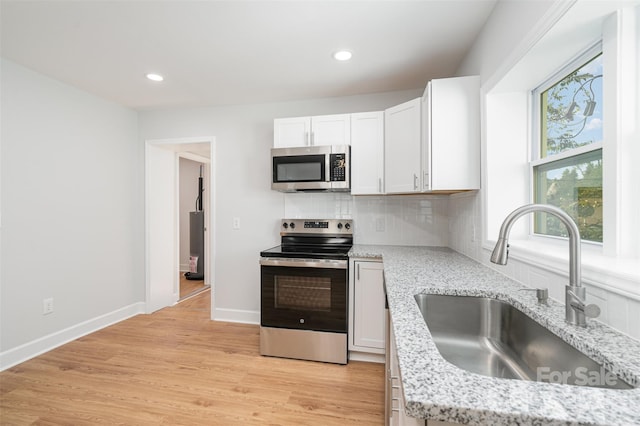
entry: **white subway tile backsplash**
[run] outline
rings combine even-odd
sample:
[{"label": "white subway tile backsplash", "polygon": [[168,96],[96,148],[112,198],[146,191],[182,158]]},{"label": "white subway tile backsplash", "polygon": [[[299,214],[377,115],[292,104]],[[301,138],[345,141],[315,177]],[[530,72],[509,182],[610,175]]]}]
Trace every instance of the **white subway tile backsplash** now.
[{"label": "white subway tile backsplash", "polygon": [[607,298],[608,318],[608,324],[617,329],[625,333],[629,333],[628,321],[629,317],[628,312],[628,299],[620,295],[613,293],[609,293]]},{"label": "white subway tile backsplash", "polygon": [[628,333],[630,336],[640,340],[640,301],[633,300],[629,300],[628,312],[629,316],[628,325],[629,323],[629,329]]},{"label": "white subway tile backsplash", "polygon": [[415,195],[409,196],[354,196],[338,193],[285,193],[284,216],[294,218],[348,218],[354,220],[354,241],[359,244],[406,245],[449,246],[449,219],[448,198],[441,196]]},{"label": "white subway tile backsplash", "polygon": [[303,192],[299,193],[291,193],[285,194],[284,201],[284,217],[289,218],[298,218],[321,219],[325,218],[348,219],[352,219],[352,205],[351,196],[347,194],[333,193],[310,193]]},{"label": "white subway tile backsplash", "polygon": [[448,246],[448,199],[444,197],[437,197],[418,195],[406,196],[354,197],[354,220],[357,224],[355,239],[358,244],[407,245]]}]

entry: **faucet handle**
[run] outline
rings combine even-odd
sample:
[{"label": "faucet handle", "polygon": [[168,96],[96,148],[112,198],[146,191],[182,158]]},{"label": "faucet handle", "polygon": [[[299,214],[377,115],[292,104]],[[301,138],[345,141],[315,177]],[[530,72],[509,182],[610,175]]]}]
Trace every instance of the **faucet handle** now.
[{"label": "faucet handle", "polygon": [[[593,318],[600,316],[601,311],[600,307],[595,304],[586,304],[585,300],[586,290],[582,287],[577,287],[567,286],[566,290],[567,300],[567,307],[584,315],[584,317]],[[584,325],[584,320],[578,321],[578,325]]]},{"label": "faucet handle", "polygon": [[523,291],[536,291],[536,295],[538,300],[538,303],[541,304],[547,305],[548,297],[548,288],[523,288],[518,290]]},{"label": "faucet handle", "polygon": [[584,307],[584,312],[585,316],[591,318],[595,318],[599,316],[601,312],[601,310],[597,305],[593,304],[589,304]]}]

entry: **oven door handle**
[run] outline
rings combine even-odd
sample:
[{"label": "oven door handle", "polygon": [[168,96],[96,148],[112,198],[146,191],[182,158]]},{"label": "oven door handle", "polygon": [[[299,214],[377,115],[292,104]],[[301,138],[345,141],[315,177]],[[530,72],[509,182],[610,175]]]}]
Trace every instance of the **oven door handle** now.
[{"label": "oven door handle", "polygon": [[324,259],[309,259],[287,258],[260,258],[260,266],[275,266],[294,267],[332,269],[348,269],[348,260]]}]

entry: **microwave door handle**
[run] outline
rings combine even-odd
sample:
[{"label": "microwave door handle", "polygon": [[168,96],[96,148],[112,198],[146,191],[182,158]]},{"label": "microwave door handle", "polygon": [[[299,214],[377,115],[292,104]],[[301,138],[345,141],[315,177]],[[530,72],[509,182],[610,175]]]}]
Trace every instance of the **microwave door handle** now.
[{"label": "microwave door handle", "polygon": [[326,154],[325,155],[325,182],[326,182],[332,187],[331,175],[332,173],[331,155],[332,154],[328,153]]}]

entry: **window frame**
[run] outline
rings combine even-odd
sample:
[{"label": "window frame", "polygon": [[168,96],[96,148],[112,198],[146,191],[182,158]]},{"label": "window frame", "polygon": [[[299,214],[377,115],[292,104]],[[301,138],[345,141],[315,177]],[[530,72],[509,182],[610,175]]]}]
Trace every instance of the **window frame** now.
[{"label": "window frame", "polygon": [[[605,146],[603,134],[603,142],[597,142],[570,149],[541,158],[542,135],[541,130],[542,117],[541,108],[541,94],[558,83],[567,76],[600,55],[604,55],[602,38],[589,47],[579,52],[556,70],[538,85],[530,91],[531,119],[530,131],[531,137],[529,147],[529,160],[528,164],[529,178],[529,199],[532,203],[536,202],[535,195],[536,179],[535,168],[540,166],[593,152],[602,149],[602,158],[605,158]],[[534,238],[539,238],[543,240],[566,240],[566,237],[544,234],[535,232],[535,221],[533,216],[529,223],[529,235]],[[603,236],[603,242],[581,239],[582,244],[588,244],[598,247],[603,247],[605,242]],[[605,192],[609,190],[603,174],[603,202]],[[607,219],[603,216],[603,230]]]}]

